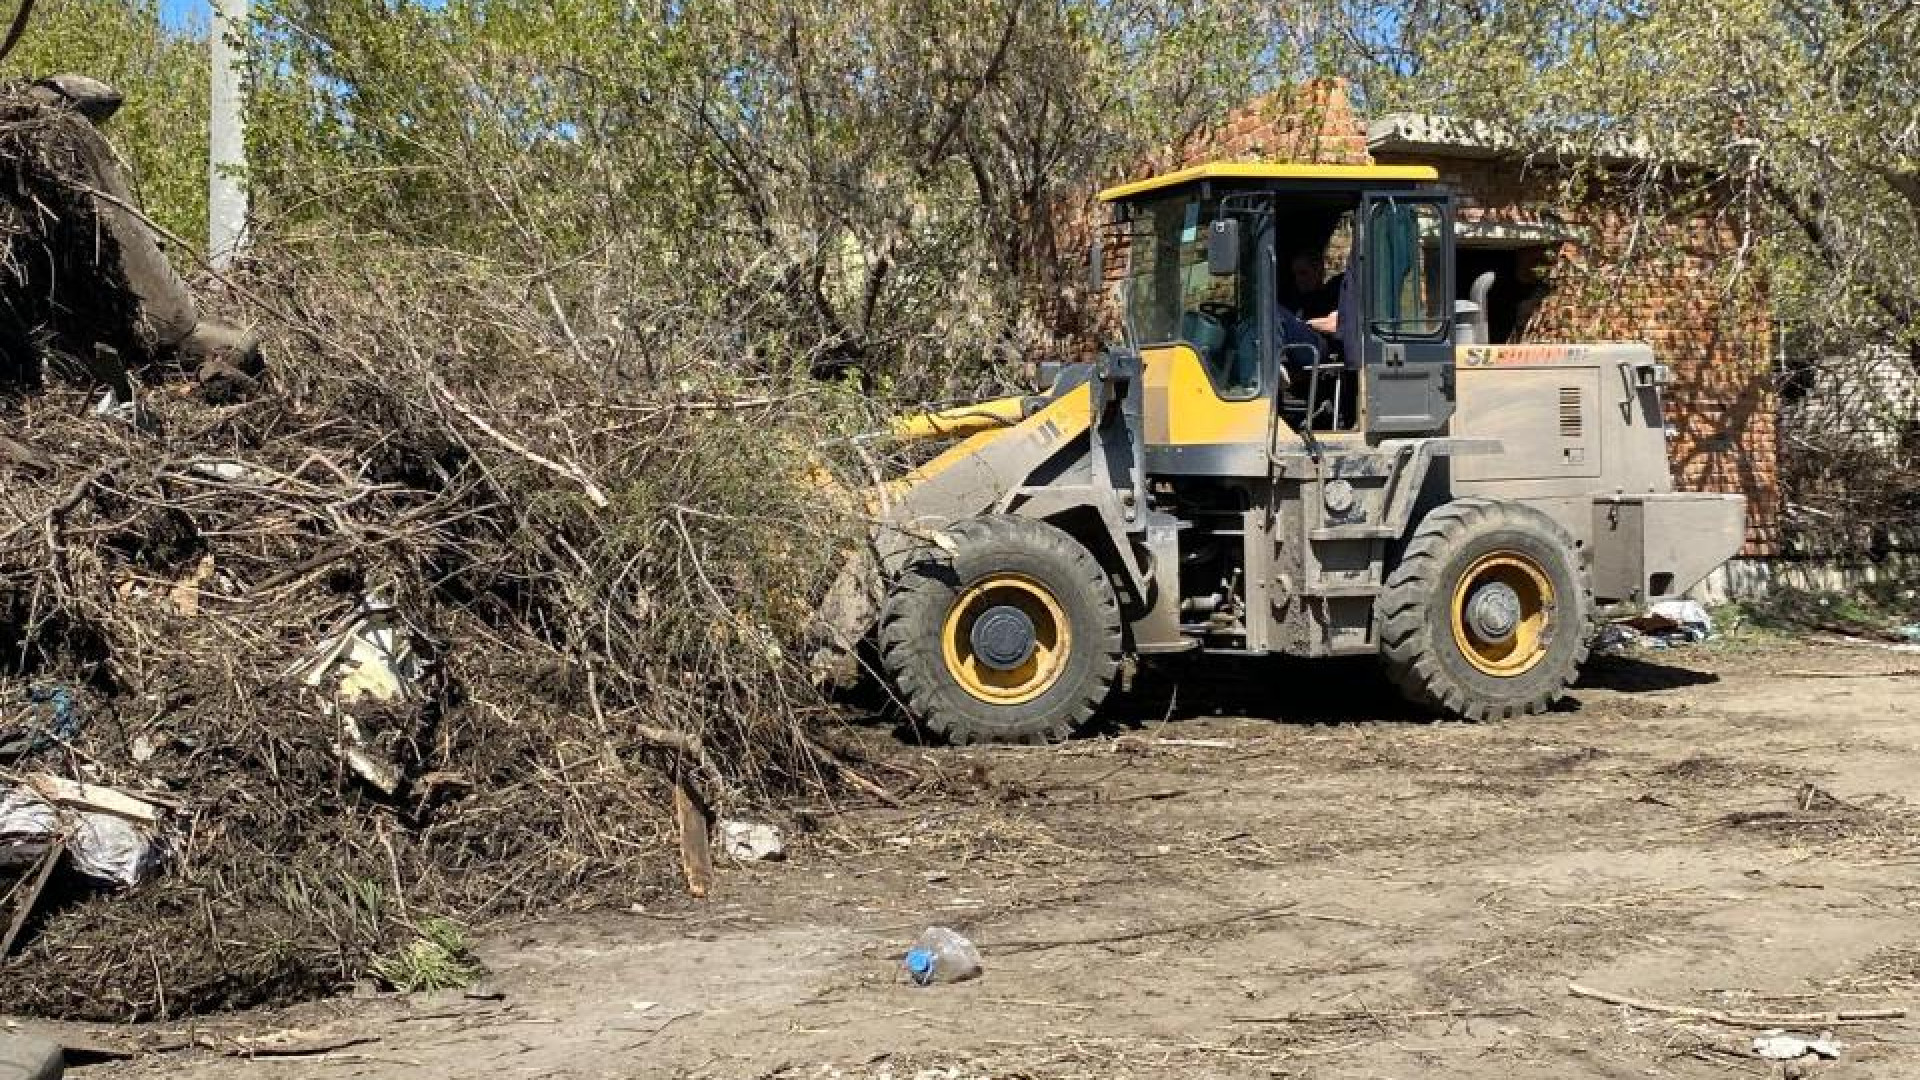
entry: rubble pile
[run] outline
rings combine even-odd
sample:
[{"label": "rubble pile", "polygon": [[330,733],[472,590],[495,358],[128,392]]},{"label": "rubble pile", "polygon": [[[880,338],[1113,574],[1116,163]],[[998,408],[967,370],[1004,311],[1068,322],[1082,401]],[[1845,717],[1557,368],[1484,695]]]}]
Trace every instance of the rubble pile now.
[{"label": "rubble pile", "polygon": [[0,92],[0,219],[9,253],[0,278],[0,826],[0,997],[11,1010],[80,1019],[179,1015],[339,990],[429,923],[633,900],[672,883],[690,826],[761,791],[829,775],[834,759],[805,728],[815,706],[797,658],[810,592],[829,570],[840,527],[785,437],[819,422],[801,396],[761,383],[737,398],[694,398],[726,356],[656,356],[666,377],[617,385],[550,299],[530,305],[524,284],[453,266],[429,281],[416,262],[264,246],[234,278],[203,282],[201,302],[236,318],[211,321],[167,265],[96,130],[99,92],[71,81]]}]

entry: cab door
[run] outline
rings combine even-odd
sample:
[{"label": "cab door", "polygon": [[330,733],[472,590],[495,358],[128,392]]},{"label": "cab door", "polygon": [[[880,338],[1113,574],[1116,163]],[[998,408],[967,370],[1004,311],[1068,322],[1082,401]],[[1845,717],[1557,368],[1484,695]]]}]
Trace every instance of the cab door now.
[{"label": "cab door", "polygon": [[1362,357],[1366,431],[1377,436],[1444,434],[1454,406],[1452,197],[1430,192],[1367,192],[1362,199],[1356,266],[1359,277],[1359,341],[1349,340],[1348,354]]}]

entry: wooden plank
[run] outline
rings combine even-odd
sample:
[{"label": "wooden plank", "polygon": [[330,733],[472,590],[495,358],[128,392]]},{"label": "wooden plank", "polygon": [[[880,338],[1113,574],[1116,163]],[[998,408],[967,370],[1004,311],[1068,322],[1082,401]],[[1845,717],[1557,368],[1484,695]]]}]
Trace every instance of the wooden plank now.
[{"label": "wooden plank", "polygon": [[46,774],[36,774],[26,777],[26,783],[49,802],[112,814],[148,824],[157,823],[160,813],[153,804],[112,788],[79,782]]},{"label": "wooden plank", "polygon": [[703,802],[684,780],[676,779],[674,787],[674,805],[685,877],[689,894],[697,898],[707,897],[713,881],[713,868],[711,852],[711,818]]},{"label": "wooden plank", "polygon": [[340,1034],[328,1035],[299,1031],[284,1031],[269,1034],[258,1038],[236,1040],[236,1045],[225,1052],[230,1056],[286,1058],[321,1055],[346,1048],[379,1042],[379,1036],[363,1034]]},{"label": "wooden plank", "polygon": [[64,842],[56,842],[45,851],[37,867],[29,873],[30,882],[23,893],[16,899],[13,916],[9,922],[4,936],[0,936],[0,960],[9,956],[47,884],[55,867],[65,852]]},{"label": "wooden plank", "polygon": [[1567,990],[1575,996],[1658,1014],[1709,1021],[1732,1026],[1757,1027],[1805,1027],[1902,1019],[1908,1014],[1904,1008],[1842,1010],[1825,1012],[1765,1013],[1717,1010],[1658,1002],[1593,988],[1570,982]]}]

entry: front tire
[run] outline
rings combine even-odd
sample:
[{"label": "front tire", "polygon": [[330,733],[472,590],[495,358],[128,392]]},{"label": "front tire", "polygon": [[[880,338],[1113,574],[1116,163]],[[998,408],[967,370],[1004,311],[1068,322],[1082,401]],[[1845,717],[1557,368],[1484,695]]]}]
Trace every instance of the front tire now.
[{"label": "front tire", "polygon": [[1562,696],[1587,657],[1592,606],[1590,578],[1574,542],[1555,521],[1529,505],[1468,497],[1444,504],[1427,515],[1408,543],[1379,603],[1381,652],[1391,678],[1410,701],[1456,718],[1475,721],[1541,713]]},{"label": "front tire", "polygon": [[944,531],[952,550],[930,547],[915,553],[894,583],[883,607],[878,636],[881,662],[908,709],[930,729],[953,742],[1044,742],[1062,739],[1090,718],[1107,694],[1119,668],[1123,641],[1119,608],[1105,570],[1083,545],[1052,525],[1018,517],[988,516],[961,521]]}]

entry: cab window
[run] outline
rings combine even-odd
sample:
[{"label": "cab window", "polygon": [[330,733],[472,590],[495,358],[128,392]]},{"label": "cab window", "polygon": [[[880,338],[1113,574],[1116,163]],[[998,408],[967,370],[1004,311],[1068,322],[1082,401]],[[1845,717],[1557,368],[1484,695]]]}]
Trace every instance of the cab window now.
[{"label": "cab window", "polygon": [[1130,333],[1142,344],[1186,342],[1198,352],[1217,392],[1225,399],[1243,400],[1259,394],[1258,344],[1251,297],[1253,242],[1243,243],[1241,268],[1234,274],[1214,275],[1206,258],[1206,231],[1218,213],[1217,201],[1180,196],[1149,202],[1133,210],[1130,218],[1128,291],[1126,309]]},{"label": "cab window", "polygon": [[1445,283],[1444,217],[1442,205],[1435,201],[1383,199],[1372,203],[1367,216],[1366,238],[1368,262],[1368,330],[1374,335],[1388,341],[1434,341],[1446,338],[1451,326],[1451,300]]}]

